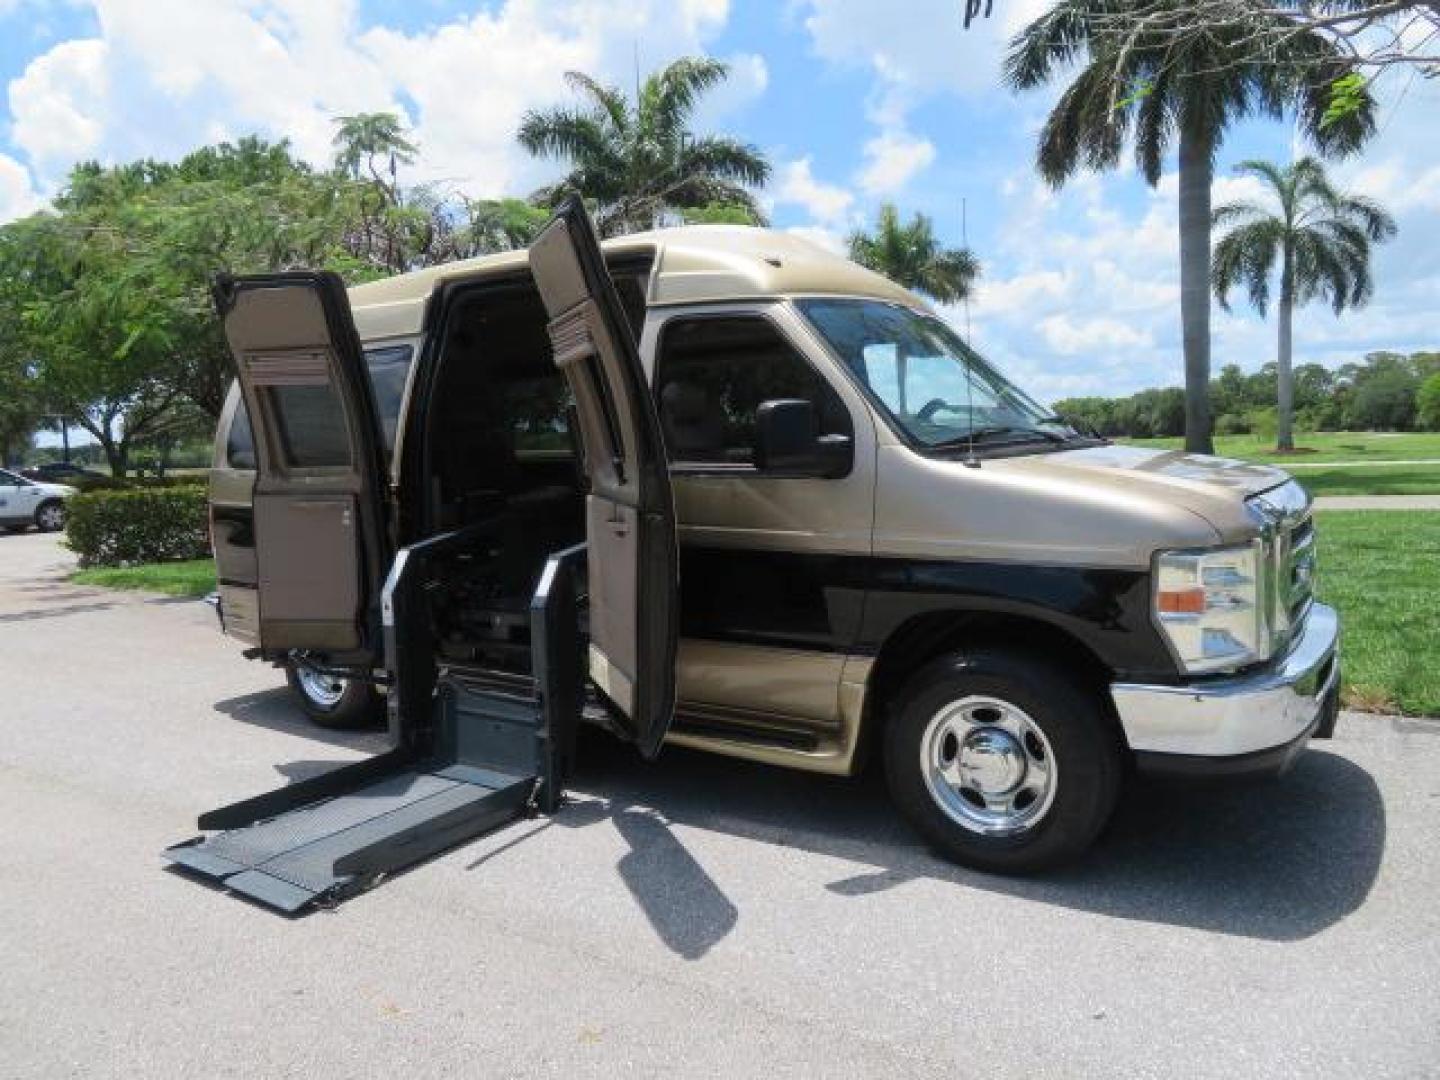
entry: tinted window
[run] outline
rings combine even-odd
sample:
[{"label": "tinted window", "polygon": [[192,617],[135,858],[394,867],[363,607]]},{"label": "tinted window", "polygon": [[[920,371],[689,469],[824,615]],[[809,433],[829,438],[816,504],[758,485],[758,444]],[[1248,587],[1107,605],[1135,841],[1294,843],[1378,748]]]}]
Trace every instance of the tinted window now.
[{"label": "tinted window", "polygon": [[769,320],[756,316],[678,318],[665,326],[661,343],[656,389],[668,455],[671,461],[698,463],[748,463],[752,460],[757,409],[763,402],[779,399],[803,399],[814,403],[822,434],[851,434],[849,413],[835,391]]},{"label": "tinted window", "polygon": [[24,486],[24,481],[19,477],[4,470],[0,470],[0,486],[13,487]]},{"label": "tinted window", "polygon": [[[413,351],[409,345],[367,350],[364,354],[381,423],[384,442],[387,455],[393,450],[404,392],[408,377]],[[243,398],[237,409],[227,439],[226,460],[230,467],[240,469],[257,468],[252,427]],[[337,460],[309,464],[348,464],[348,445]],[[321,391],[332,404],[334,399],[328,390]],[[338,433],[344,437],[342,425]],[[304,463],[292,460],[296,466]],[[304,409],[303,403],[296,406]]]},{"label": "tinted window", "polygon": [[237,469],[255,469],[257,465],[256,461],[253,434],[245,402],[241,399],[235,412],[227,439],[226,460],[229,467]]},{"label": "tinted window", "polygon": [[314,467],[347,466],[351,463],[349,437],[340,403],[333,386],[327,383],[322,385],[278,386],[264,388],[274,417],[283,457],[287,465],[301,468]]},{"label": "tinted window", "polygon": [[568,382],[557,371],[534,377],[512,379],[496,387],[503,400],[504,415],[510,418],[514,434],[513,446],[517,453],[569,453],[573,450],[569,432],[569,411],[573,403]]},{"label": "tinted window", "polygon": [[402,402],[409,371],[412,349],[408,346],[394,346],[365,351],[365,358],[377,409],[380,417],[387,454],[393,450]]}]

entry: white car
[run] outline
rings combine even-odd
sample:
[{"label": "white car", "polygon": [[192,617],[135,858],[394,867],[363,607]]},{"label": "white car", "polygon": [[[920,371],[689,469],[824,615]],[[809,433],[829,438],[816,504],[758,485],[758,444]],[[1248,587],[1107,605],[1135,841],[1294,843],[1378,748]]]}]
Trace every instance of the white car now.
[{"label": "white car", "polygon": [[0,469],[0,525],[9,530],[17,532],[33,526],[44,532],[58,531],[65,526],[65,500],[77,493],[77,489],[66,485],[33,481],[7,470]]}]

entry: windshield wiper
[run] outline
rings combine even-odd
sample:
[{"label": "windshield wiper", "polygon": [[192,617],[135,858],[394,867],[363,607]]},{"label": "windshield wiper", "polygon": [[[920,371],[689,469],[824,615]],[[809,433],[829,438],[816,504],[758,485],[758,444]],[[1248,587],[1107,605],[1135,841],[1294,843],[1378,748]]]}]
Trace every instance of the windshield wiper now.
[{"label": "windshield wiper", "polygon": [[977,428],[966,434],[953,437],[931,445],[933,449],[945,449],[966,446],[972,442],[980,442],[998,436],[1022,436],[1011,441],[1017,442],[1034,442],[1036,437],[1050,442],[1063,443],[1069,441],[1066,436],[1036,428],[997,425]]}]

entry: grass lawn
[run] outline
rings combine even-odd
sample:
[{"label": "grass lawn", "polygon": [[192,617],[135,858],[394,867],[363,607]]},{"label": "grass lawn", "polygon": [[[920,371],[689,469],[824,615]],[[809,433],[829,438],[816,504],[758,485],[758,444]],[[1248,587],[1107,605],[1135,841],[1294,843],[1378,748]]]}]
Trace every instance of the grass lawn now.
[{"label": "grass lawn", "polygon": [[[1440,460],[1440,432],[1388,433],[1354,432],[1296,433],[1297,451],[1293,454],[1275,454],[1273,438],[1250,435],[1215,436],[1216,452],[1223,456],[1281,464],[1303,464],[1307,462],[1426,460]],[[1183,438],[1170,438],[1121,440],[1128,443],[1171,449],[1182,449]]]},{"label": "grass lawn", "polygon": [[1440,494],[1440,465],[1418,466],[1378,464],[1330,469],[1294,469],[1292,475],[1314,496],[1384,495],[1411,495]]},{"label": "grass lawn", "polygon": [[120,568],[97,568],[78,571],[69,580],[78,584],[113,588],[143,590],[177,596],[198,597],[206,595],[216,588],[215,567],[212,559],[195,560],[150,564]]},{"label": "grass lawn", "polygon": [[[1292,469],[1292,474],[1314,495],[1383,495],[1440,494],[1440,463],[1427,465],[1385,465],[1387,461],[1431,460],[1440,462],[1440,432],[1417,433],[1313,433],[1296,435],[1297,453],[1282,455],[1274,453],[1273,438],[1254,436],[1216,436],[1216,452],[1222,456],[1269,463]],[[1179,438],[1120,440],[1131,444],[1168,449],[1181,449],[1184,441]],[[1360,462],[1340,468],[1311,467],[1328,462]]]},{"label": "grass lawn", "polygon": [[1440,716],[1440,513],[1421,511],[1323,511],[1317,514],[1320,598],[1340,610],[1343,630],[1342,659],[1345,702],[1349,707]]}]

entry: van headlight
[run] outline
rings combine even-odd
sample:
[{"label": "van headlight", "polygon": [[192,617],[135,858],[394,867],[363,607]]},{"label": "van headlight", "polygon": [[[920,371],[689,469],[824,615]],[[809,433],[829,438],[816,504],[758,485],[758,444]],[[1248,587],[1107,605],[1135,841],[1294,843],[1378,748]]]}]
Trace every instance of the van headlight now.
[{"label": "van headlight", "polygon": [[1260,600],[1261,540],[1246,545],[1211,549],[1162,552],[1156,555],[1154,601],[1156,619],[1178,660],[1188,672],[1199,673],[1235,669],[1267,657],[1269,650]]}]

